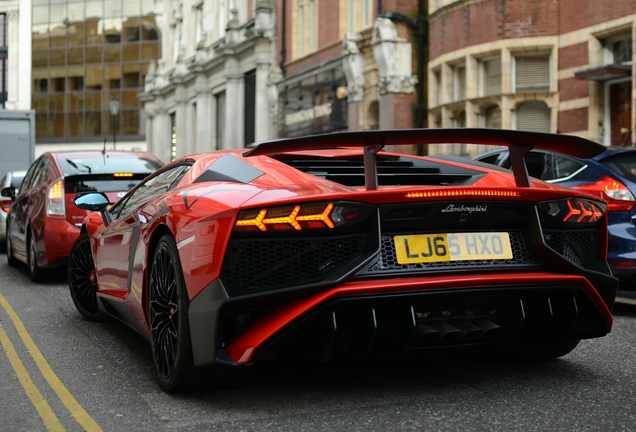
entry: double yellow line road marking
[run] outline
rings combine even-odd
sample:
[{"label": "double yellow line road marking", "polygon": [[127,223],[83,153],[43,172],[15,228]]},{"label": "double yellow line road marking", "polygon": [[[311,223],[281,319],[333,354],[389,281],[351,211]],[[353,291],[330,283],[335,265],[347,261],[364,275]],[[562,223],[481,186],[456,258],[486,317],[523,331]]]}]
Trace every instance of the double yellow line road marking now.
[{"label": "double yellow line road marking", "polygon": [[[0,293],[0,302],[13,323],[23,342],[42,375],[64,405],[79,424],[87,431],[103,431],[100,427],[70,393],[54,372],[36,345],[18,316],[6,299]],[[29,374],[2,325],[0,323],[0,342],[23,388],[49,431],[64,431],[65,429],[31,378]]]}]

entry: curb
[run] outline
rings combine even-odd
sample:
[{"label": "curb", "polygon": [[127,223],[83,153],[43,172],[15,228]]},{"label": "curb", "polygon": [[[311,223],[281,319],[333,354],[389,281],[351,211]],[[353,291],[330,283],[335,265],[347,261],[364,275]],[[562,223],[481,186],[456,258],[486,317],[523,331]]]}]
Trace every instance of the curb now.
[{"label": "curb", "polygon": [[626,313],[636,313],[636,299],[629,298],[623,297],[617,297],[615,301],[613,313],[621,312]]}]

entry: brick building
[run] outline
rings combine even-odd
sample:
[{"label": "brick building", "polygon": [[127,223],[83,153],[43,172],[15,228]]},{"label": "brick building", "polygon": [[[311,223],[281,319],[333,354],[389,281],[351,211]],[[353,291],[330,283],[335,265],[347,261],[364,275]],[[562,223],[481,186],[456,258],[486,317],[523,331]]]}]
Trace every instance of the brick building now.
[{"label": "brick building", "polygon": [[430,127],[496,127],[573,134],[611,145],[633,142],[634,69],[632,49],[636,19],[636,0],[479,0],[434,0],[429,3],[429,65],[428,121]]},{"label": "brick building", "polygon": [[406,128],[415,126],[415,109],[422,87],[417,87],[417,55],[412,43],[417,33],[418,0],[397,1],[349,0],[278,0],[278,25],[279,77],[272,82],[276,102],[273,108],[273,120],[277,128],[279,137],[289,137],[345,130],[356,130]]}]

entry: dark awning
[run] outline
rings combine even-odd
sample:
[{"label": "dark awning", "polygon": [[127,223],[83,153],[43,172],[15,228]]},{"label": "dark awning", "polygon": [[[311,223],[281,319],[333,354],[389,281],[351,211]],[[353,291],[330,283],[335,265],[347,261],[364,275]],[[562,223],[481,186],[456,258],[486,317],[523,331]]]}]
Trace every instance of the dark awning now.
[{"label": "dark awning", "polygon": [[577,71],[573,72],[576,78],[597,81],[605,81],[631,76],[632,72],[632,64],[609,64],[601,66]]}]

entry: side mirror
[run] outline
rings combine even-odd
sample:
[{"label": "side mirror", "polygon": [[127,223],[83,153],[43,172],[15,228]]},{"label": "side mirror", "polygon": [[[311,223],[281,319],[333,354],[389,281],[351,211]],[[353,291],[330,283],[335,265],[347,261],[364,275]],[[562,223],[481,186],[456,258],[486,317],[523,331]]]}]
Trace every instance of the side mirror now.
[{"label": "side mirror", "polygon": [[90,211],[98,211],[101,213],[103,221],[106,226],[112,222],[112,215],[107,211],[110,205],[108,197],[104,193],[90,192],[88,193],[80,193],[76,195],[73,201],[78,208]]},{"label": "side mirror", "polygon": [[4,197],[8,197],[13,201],[15,200],[16,194],[16,188],[12,186],[9,186],[4,188],[0,191],[0,195]]}]

